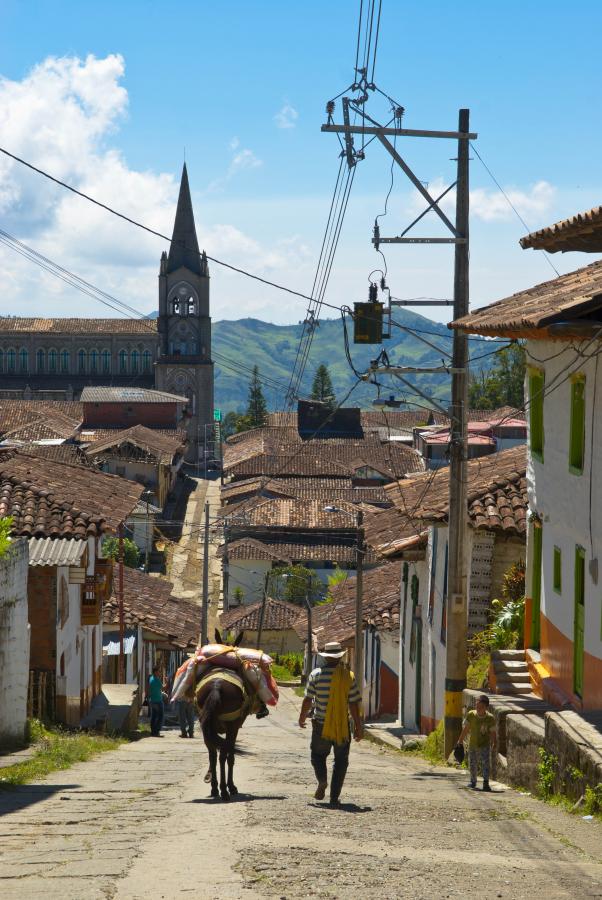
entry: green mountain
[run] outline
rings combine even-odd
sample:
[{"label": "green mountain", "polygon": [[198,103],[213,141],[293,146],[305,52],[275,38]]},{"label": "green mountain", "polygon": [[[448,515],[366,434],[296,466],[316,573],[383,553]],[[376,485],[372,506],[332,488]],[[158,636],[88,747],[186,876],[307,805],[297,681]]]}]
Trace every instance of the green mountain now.
[{"label": "green mountain", "polygon": [[[213,322],[213,357],[215,361],[215,403],[224,413],[231,410],[242,411],[246,406],[249,379],[254,365],[258,366],[268,407],[273,410],[282,409],[303,328],[302,323],[294,325],[279,325],[249,318],[233,321]],[[423,343],[420,337],[447,352],[451,351],[451,333],[446,326],[404,309],[395,310],[395,320],[400,325],[417,330],[418,337],[396,326],[392,327],[391,339],[382,342],[391,363],[398,365],[435,366],[451,363],[448,357]],[[300,391],[300,396],[308,396],[316,369],[322,362],[328,366],[338,402],[358,382],[345,356],[343,325],[341,319],[323,319],[316,328]],[[450,378],[447,374],[409,375],[408,380],[417,385],[431,396],[445,403],[449,401]],[[375,345],[353,345],[352,324],[348,319],[350,351],[354,366],[360,372],[366,371],[369,361],[377,356],[381,348]],[[379,377],[382,396],[407,397],[409,401],[424,402],[394,377]],[[377,395],[377,388],[373,385],[362,384],[354,390],[346,404],[368,407]],[[471,356],[478,356],[496,348],[484,340],[471,341]],[[476,369],[488,368],[493,356],[476,362]]]}]

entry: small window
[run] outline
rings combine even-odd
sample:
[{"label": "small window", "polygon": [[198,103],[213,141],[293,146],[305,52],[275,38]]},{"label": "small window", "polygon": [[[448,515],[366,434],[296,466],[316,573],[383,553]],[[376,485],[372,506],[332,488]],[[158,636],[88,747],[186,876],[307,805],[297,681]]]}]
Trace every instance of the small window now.
[{"label": "small window", "polygon": [[585,442],[585,377],[577,376],[571,381],[571,403],[570,426],[569,455],[569,469],[571,473],[580,475],[583,471]]},{"label": "small window", "polygon": [[101,352],[102,364],[102,370],[104,374],[110,373],[111,369],[111,355],[109,350],[106,349]]},{"label": "small window", "polygon": [[37,373],[43,373],[45,368],[45,353],[43,349],[39,349],[36,356],[37,364]]},{"label": "small window", "polygon": [[6,355],[7,365],[7,370],[10,374],[15,372],[16,358],[16,352],[13,348],[9,348]]},{"label": "small window", "polygon": [[90,373],[96,373],[98,368],[98,359],[99,355],[97,350],[93,349],[89,353],[90,367]]},{"label": "small window", "polygon": [[70,354],[68,350],[61,350],[61,372],[65,373],[69,373],[70,363]]},{"label": "small window", "polygon": [[22,348],[19,353],[19,368],[22,373],[28,373],[28,352],[26,348]]},{"label": "small window", "polygon": [[557,593],[561,593],[562,589],[562,566],[561,551],[559,547],[555,546],[553,552],[553,588]]},{"label": "small window", "polygon": [[86,372],[87,355],[85,350],[82,349],[78,351],[78,372],[82,374]]},{"label": "small window", "polygon": [[119,369],[120,373],[127,373],[127,365],[128,355],[126,350],[121,350],[119,353]]},{"label": "small window", "polygon": [[48,352],[48,371],[51,373],[55,373],[57,370],[57,351],[54,349],[50,349]]},{"label": "small window", "polygon": [[545,383],[543,371],[531,369],[529,373],[529,426],[530,448],[532,456],[543,463],[544,435],[543,409],[544,405],[544,387]]},{"label": "small window", "polygon": [[151,353],[148,349],[143,351],[142,358],[143,364],[142,362],[143,371],[147,372],[150,371],[151,365]]}]

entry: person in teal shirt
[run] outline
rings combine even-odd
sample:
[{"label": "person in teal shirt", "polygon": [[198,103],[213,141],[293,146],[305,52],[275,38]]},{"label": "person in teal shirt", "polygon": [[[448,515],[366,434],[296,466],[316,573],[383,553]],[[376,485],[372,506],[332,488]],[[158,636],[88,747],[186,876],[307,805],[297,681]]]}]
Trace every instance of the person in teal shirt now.
[{"label": "person in teal shirt", "polygon": [[164,711],[163,698],[163,685],[159,673],[159,666],[154,666],[149,681],[149,700],[150,720],[151,734],[154,736],[160,736],[160,731],[163,724]]}]

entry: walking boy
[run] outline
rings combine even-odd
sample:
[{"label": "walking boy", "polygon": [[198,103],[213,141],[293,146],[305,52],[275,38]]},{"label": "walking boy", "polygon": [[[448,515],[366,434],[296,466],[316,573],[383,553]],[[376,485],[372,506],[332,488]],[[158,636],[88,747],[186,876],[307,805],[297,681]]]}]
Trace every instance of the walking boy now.
[{"label": "walking boy", "polygon": [[457,746],[461,745],[469,733],[469,748],[468,752],[470,773],[470,788],[476,789],[479,759],[481,763],[483,781],[483,791],[489,792],[491,789],[489,784],[490,758],[491,749],[495,750],[496,742],[495,717],[489,711],[489,697],[483,693],[477,701],[476,708],[467,713],[464,726],[459,738]]},{"label": "walking boy", "polygon": [[361,695],[353,675],[342,662],[345,651],[338,642],[328,642],[320,654],[326,664],[310,672],[299,718],[299,727],[305,728],[306,719],[313,705],[314,709],[311,744],[311,760],[318,784],[314,797],[319,800],[324,798],[327,786],[327,768],[326,761],[331,749],[334,749],[334,763],[330,788],[330,805],[335,808],[340,805],[339,799],[348,766],[351,739],[349,731],[349,713],[353,719],[355,741],[360,741],[363,736],[360,708]]}]

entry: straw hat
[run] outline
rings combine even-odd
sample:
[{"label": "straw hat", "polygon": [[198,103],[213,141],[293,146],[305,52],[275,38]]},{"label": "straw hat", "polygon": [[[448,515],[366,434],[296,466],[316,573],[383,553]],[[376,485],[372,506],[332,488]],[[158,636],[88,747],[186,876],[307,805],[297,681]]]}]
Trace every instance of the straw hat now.
[{"label": "straw hat", "polygon": [[319,655],[327,659],[340,659],[345,655],[346,651],[339,642],[326,642],[323,650],[319,651]]}]

